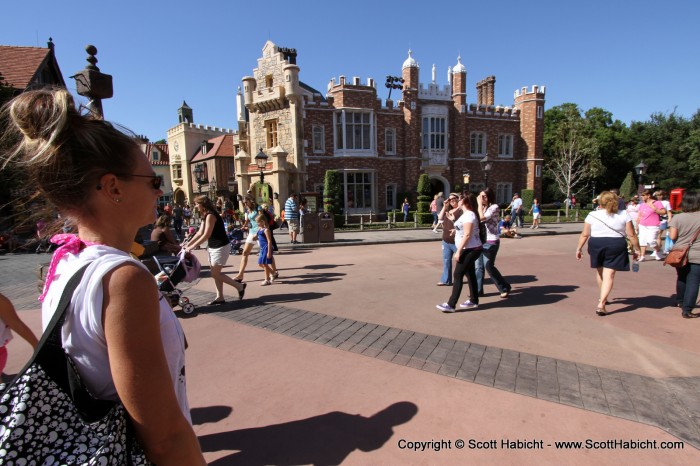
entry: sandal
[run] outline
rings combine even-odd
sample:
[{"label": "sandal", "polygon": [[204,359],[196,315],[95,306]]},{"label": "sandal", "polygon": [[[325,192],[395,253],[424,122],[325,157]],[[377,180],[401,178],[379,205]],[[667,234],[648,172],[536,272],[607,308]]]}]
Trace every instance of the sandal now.
[{"label": "sandal", "polygon": [[448,284],[440,282],[436,284],[438,285],[436,286],[448,286]]},{"label": "sandal", "polygon": [[244,297],[247,286],[247,283],[242,283],[242,288],[238,291],[239,299],[240,300],[242,300]]},{"label": "sandal", "polygon": [[233,280],[239,283],[243,283],[243,279],[239,278],[233,278]]},{"label": "sandal", "polygon": [[598,308],[596,308],[596,314],[599,316],[607,316],[608,314],[606,310]]},{"label": "sandal", "polygon": [[222,300],[216,299],[207,303],[207,305],[211,306],[216,305],[224,304],[225,303],[225,299],[220,299]]}]

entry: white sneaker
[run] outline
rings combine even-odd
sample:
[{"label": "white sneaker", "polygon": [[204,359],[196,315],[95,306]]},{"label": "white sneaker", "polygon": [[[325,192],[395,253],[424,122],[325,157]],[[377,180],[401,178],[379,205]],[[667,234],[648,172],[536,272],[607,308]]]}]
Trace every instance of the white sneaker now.
[{"label": "white sneaker", "polygon": [[261,283],[261,286],[267,286],[271,285],[271,282],[266,280]]},{"label": "white sneaker", "polygon": [[645,257],[639,257],[637,260],[637,262],[641,262],[645,261]]},{"label": "white sneaker", "polygon": [[444,303],[442,304],[436,305],[436,308],[440,310],[445,313],[453,313],[455,312],[455,308],[451,307],[448,303]]},{"label": "white sneaker", "polygon": [[478,304],[474,303],[469,300],[468,300],[463,303],[459,304],[459,307],[463,309],[474,309],[478,307]]},{"label": "white sneaker", "polygon": [[652,253],[651,257],[656,260],[659,261],[663,260],[663,257],[659,256],[658,253],[654,252],[655,253]]}]

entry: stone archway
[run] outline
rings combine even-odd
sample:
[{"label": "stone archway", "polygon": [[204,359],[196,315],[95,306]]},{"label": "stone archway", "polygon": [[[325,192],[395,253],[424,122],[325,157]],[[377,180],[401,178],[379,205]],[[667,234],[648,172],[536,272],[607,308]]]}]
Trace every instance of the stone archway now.
[{"label": "stone archway", "polygon": [[446,198],[450,191],[450,184],[447,179],[439,175],[430,175],[431,193],[431,197],[438,193],[442,192]]},{"label": "stone archway", "polygon": [[178,204],[184,206],[186,202],[186,196],[183,190],[179,189],[175,191],[173,200],[176,205]]}]

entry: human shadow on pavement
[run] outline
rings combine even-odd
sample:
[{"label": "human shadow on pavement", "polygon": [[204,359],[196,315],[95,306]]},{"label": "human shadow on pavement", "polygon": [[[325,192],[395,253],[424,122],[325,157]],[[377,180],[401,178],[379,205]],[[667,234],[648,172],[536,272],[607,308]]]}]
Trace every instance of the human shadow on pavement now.
[{"label": "human shadow on pavement", "polygon": [[[659,309],[672,308],[677,310],[680,315],[680,308],[674,308],[674,298],[666,296],[652,295],[647,295],[645,296],[640,296],[620,298],[613,298],[609,300],[606,309],[608,315],[635,311],[639,309]],[[621,308],[617,308],[618,304],[625,306]]]},{"label": "human shadow on pavement", "polygon": [[379,449],[392,437],[394,426],[409,422],[418,411],[418,406],[409,402],[397,402],[369,417],[336,411],[313,417],[281,424],[205,435],[198,437],[203,451],[238,450],[240,451],[209,463],[211,465],[244,465],[248,466],[267,465],[340,465],[350,453],[357,449],[367,452]]},{"label": "human shadow on pavement", "polygon": [[269,304],[276,303],[276,304],[308,301],[314,299],[320,299],[331,295],[331,293],[326,293],[307,292],[303,293],[288,293],[270,294],[257,298],[264,304]]},{"label": "human shadow on pavement", "polygon": [[232,413],[233,409],[229,406],[215,405],[217,406],[212,406],[196,408],[192,408],[190,411],[193,425],[200,425],[208,423],[215,423],[228,417]]},{"label": "human shadow on pavement", "polygon": [[275,281],[275,283],[296,285],[316,283],[321,283],[340,280],[348,274],[342,273],[308,273],[306,274],[288,277],[282,277],[278,280]]},{"label": "human shadow on pavement", "polygon": [[508,298],[500,300],[494,303],[484,303],[483,307],[485,310],[493,305],[494,308],[517,307],[538,306],[552,304],[567,299],[572,292],[579,288],[577,285],[544,285],[542,286],[528,286],[521,288],[513,288]]},{"label": "human shadow on pavement", "polygon": [[339,267],[344,267],[353,266],[356,264],[310,264],[312,265],[307,265],[300,268],[305,269],[309,269],[313,270],[324,269],[329,269]]},{"label": "human shadow on pavement", "polygon": [[[505,275],[504,277],[508,283],[512,285],[515,284],[531,283],[537,281],[537,277],[533,275]],[[492,284],[494,283],[486,272],[486,277],[489,277],[484,279],[484,284]]]}]

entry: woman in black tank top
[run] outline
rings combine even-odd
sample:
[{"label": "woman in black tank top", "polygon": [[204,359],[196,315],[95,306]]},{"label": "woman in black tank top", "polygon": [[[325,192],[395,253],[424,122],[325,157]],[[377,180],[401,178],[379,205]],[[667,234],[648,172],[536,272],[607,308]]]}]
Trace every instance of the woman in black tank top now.
[{"label": "woman in black tank top", "polygon": [[204,242],[208,242],[208,250],[211,276],[214,280],[216,289],[216,298],[207,304],[216,305],[224,303],[223,287],[224,283],[234,287],[238,292],[239,299],[243,299],[247,284],[238,282],[223,273],[221,269],[225,266],[230,253],[230,248],[223,221],[211,200],[207,196],[201,195],[195,198],[195,206],[199,211],[203,222],[199,230],[186,246],[185,250],[189,252]]}]

